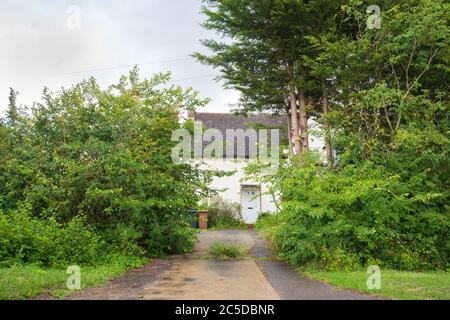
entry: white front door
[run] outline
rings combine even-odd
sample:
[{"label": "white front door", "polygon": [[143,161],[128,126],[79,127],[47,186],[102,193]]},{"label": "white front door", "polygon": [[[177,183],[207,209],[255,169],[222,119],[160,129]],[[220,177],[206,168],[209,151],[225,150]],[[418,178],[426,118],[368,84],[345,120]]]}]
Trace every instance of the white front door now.
[{"label": "white front door", "polygon": [[241,201],[242,210],[242,214],[245,224],[255,224],[257,220],[258,216],[260,212],[260,196],[261,198],[260,190],[254,189],[247,190],[243,189],[245,190],[241,190],[242,202]]}]

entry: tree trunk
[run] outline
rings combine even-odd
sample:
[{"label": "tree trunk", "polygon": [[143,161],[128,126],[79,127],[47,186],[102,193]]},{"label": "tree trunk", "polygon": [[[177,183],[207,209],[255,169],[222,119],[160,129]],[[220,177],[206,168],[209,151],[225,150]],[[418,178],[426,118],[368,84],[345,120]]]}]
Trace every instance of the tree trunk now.
[{"label": "tree trunk", "polygon": [[[328,169],[333,169],[334,165],[333,153],[331,141],[331,126],[326,119],[325,124],[325,144],[326,148],[327,164]],[[322,81],[322,93],[323,113],[326,117],[327,115],[330,111],[328,98],[327,89],[325,83],[325,81]]]},{"label": "tree trunk", "polygon": [[289,150],[293,150],[292,133],[291,126],[291,122],[290,107],[288,106],[286,111],[287,117],[287,128],[288,134]]},{"label": "tree trunk", "polygon": [[309,151],[309,145],[308,124],[308,119],[306,109],[306,99],[303,91],[300,87],[298,91],[299,92],[300,112],[300,132],[301,148],[301,152],[305,152]]},{"label": "tree trunk", "polygon": [[300,129],[298,121],[298,116],[297,99],[295,91],[292,88],[289,93],[290,97],[291,117],[291,121],[292,125],[291,128],[292,132],[292,136],[293,150],[295,155],[300,154],[302,150],[301,145],[301,138],[299,134],[300,130]]}]

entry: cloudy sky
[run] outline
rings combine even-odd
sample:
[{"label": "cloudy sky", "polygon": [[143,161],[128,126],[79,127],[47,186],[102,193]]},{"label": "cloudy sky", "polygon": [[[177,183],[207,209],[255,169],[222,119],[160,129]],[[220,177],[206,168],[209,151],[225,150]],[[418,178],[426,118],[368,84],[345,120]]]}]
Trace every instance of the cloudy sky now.
[{"label": "cloudy sky", "polygon": [[[203,111],[227,112],[230,105],[238,100],[238,93],[226,90],[212,79],[219,71],[202,65],[188,56],[195,51],[206,52],[199,43],[200,39],[215,37],[214,33],[204,30],[200,25],[204,17],[199,13],[201,6],[201,0],[136,0],[130,1],[108,0],[72,0],[68,1],[40,0],[1,0],[0,5],[0,111],[7,107],[9,87],[13,87],[20,92],[19,103],[30,105],[40,99],[43,87],[47,86],[55,92],[62,86],[68,86],[90,76],[96,77],[102,86],[107,86],[115,82],[135,64],[140,64],[142,76],[148,76],[155,72],[172,71],[174,81],[183,86],[191,86],[200,92],[202,97],[209,97],[213,100]],[[78,24],[78,10],[80,19]]]}]

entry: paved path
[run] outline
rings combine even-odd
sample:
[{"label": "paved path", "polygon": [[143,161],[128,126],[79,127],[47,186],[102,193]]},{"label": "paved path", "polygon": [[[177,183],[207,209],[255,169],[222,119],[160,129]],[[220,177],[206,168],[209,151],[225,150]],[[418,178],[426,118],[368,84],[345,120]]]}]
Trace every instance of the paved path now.
[{"label": "paved path", "polygon": [[[271,258],[264,241],[256,231],[236,231],[212,231],[202,232],[199,237],[199,242],[193,253],[184,255],[175,256],[162,260],[153,260],[147,267],[127,273],[123,278],[115,280],[104,286],[86,289],[74,295],[69,299],[102,299],[197,300],[205,299],[210,300],[297,300],[308,299],[312,300],[335,299],[357,300],[375,299],[373,297],[348,290],[341,290],[297,274],[292,268]],[[216,241],[235,244],[248,248],[250,255],[246,259],[233,261],[219,261],[211,259],[207,256],[209,246]]]}]

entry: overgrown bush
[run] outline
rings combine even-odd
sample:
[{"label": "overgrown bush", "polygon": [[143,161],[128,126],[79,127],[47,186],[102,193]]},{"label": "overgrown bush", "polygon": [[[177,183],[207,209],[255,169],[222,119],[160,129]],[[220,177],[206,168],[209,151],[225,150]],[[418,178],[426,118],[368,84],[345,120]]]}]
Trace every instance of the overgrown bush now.
[{"label": "overgrown bush", "polygon": [[209,208],[208,223],[208,227],[214,229],[242,229],[247,227],[243,220],[240,214],[240,209],[238,204],[234,204],[217,196],[212,199],[211,204]]},{"label": "overgrown bush", "polygon": [[[11,119],[12,111],[0,123],[0,205],[2,226],[0,232],[2,261],[20,261],[55,266],[69,263],[92,264],[98,255],[99,247],[106,245],[103,250],[119,254],[156,256],[192,250],[197,235],[191,230],[188,209],[193,208],[204,195],[211,174],[189,165],[173,163],[172,150],[177,142],[172,140],[172,133],[180,127],[179,114],[183,109],[201,106],[206,102],[197,98],[197,93],[190,89],[184,90],[176,86],[168,86],[169,75],[156,75],[149,80],[139,81],[137,68],[115,85],[103,91],[92,78],[55,94],[45,88],[42,102],[37,104],[31,112]],[[16,108],[14,99],[10,99],[10,110]]]},{"label": "overgrown bush", "polygon": [[279,222],[279,215],[274,213],[268,212],[264,212],[259,215],[255,226],[257,228],[256,229],[264,231],[265,233],[269,233],[269,234],[278,226]]},{"label": "overgrown bush", "polygon": [[[449,192],[437,184],[432,185],[433,175],[418,175],[413,176],[391,173],[385,168],[366,161],[357,165],[347,165],[336,171],[326,170],[317,160],[303,160],[304,166],[288,166],[281,184],[283,196],[283,207],[278,219],[278,225],[270,231],[270,235],[280,258],[298,266],[312,265],[331,270],[350,270],[373,264],[377,264],[384,267],[408,270],[431,269],[447,270],[450,265],[450,247]],[[268,223],[259,222],[264,228]]]},{"label": "overgrown bush", "polygon": [[83,266],[92,265],[99,261],[99,258],[105,254],[105,250],[106,244],[99,239],[101,238],[91,230],[85,227],[85,219],[80,216],[75,218],[65,225],[61,225],[53,217],[46,220],[37,219],[31,217],[29,207],[22,207],[7,214],[0,212],[0,266],[5,267],[17,264],[29,263],[41,266],[62,267],[66,267],[70,265],[78,265]]},{"label": "overgrown bush", "polygon": [[[449,77],[448,60],[448,20],[443,13],[449,7],[446,1],[421,0],[417,1],[396,1],[384,8],[381,30],[376,31],[362,28],[353,35],[339,35],[335,42],[326,40],[320,34],[310,37],[312,47],[324,50],[306,59],[308,67],[315,69],[309,78],[312,82],[321,83],[321,94],[317,94],[307,83],[308,76],[302,75],[303,89],[312,103],[307,113],[320,122],[325,136],[327,151],[326,166],[303,147],[302,155],[292,156],[276,175],[265,177],[281,195],[281,209],[277,226],[269,232],[274,246],[280,257],[297,266],[313,265],[330,270],[351,270],[375,264],[381,267],[408,270],[448,270],[450,266],[450,141],[448,81]],[[356,26],[366,19],[364,1],[351,1],[339,9],[345,20],[357,22]]]}]

